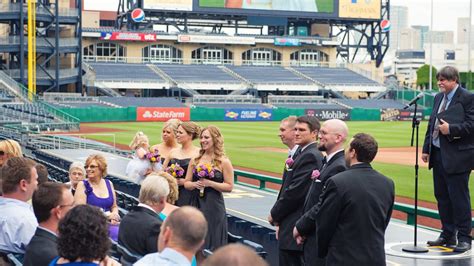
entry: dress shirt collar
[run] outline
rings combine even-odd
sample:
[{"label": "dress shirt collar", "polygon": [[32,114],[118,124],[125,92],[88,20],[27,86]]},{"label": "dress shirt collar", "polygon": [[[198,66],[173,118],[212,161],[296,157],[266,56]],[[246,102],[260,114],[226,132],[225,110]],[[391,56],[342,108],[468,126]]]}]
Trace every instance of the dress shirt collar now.
[{"label": "dress shirt collar", "polygon": [[46,228],[39,225],[38,228],[43,230],[55,236],[56,238],[57,236],[58,235],[54,232]]},{"label": "dress shirt collar", "polygon": [[177,251],[171,248],[166,248],[160,252],[160,256],[164,258],[167,258],[172,260],[178,265],[191,265],[191,262],[183,255]]},{"label": "dress shirt collar", "polygon": [[309,146],[312,144],[316,143],[316,141],[313,141],[309,143],[302,148],[301,151],[302,152]]},{"label": "dress shirt collar", "polygon": [[459,87],[459,83],[453,90],[446,95],[448,103],[449,102],[452,100],[452,99],[454,95]]},{"label": "dress shirt collar", "polygon": [[27,202],[11,198],[1,197],[0,198],[0,204],[4,205],[8,204],[9,206],[10,204],[19,206],[25,208],[29,209],[32,211],[33,211],[32,206],[29,204]]},{"label": "dress shirt collar", "polygon": [[157,213],[152,207],[148,205],[143,203],[140,203],[136,206],[141,207],[142,207],[150,210],[154,212],[155,213]]},{"label": "dress shirt collar", "polygon": [[329,162],[334,156],[335,155],[339,152],[342,151],[344,151],[344,149],[340,149],[332,153],[327,155],[326,157],[326,161]]},{"label": "dress shirt collar", "polygon": [[289,149],[288,154],[291,158],[292,157],[294,156],[296,152],[299,147],[299,145],[293,145],[295,146],[291,149]]}]

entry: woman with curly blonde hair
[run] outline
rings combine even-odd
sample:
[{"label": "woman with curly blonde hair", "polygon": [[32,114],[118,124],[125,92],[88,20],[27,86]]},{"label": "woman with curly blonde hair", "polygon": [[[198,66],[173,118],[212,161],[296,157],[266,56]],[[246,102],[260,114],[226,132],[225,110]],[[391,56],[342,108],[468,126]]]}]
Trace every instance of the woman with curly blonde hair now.
[{"label": "woman with curly blonde hair", "polygon": [[5,163],[7,159],[14,157],[23,157],[23,155],[21,147],[17,141],[11,139],[7,139],[5,140],[1,140],[0,143],[0,167]]},{"label": "woman with curly blonde hair", "polygon": [[224,150],[224,139],[219,129],[214,126],[208,126],[201,131],[200,138],[201,148],[199,154],[189,165],[186,177],[185,185],[186,189],[191,190],[193,193],[191,201],[191,205],[200,209],[205,216],[208,222],[208,232],[204,247],[205,249],[214,250],[227,243],[227,223],[223,192],[231,192],[233,188],[233,168],[231,162],[226,156]]}]

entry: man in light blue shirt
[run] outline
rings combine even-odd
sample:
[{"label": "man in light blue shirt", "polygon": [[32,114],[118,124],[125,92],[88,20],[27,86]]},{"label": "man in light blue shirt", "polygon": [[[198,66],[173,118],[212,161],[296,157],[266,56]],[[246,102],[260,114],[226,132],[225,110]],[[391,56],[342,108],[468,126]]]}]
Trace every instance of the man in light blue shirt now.
[{"label": "man in light blue shirt", "polygon": [[204,242],[208,227],[207,222],[203,214],[196,208],[189,206],[184,206],[172,212],[162,224],[160,234],[158,240],[158,252],[147,255],[135,263],[136,266],[157,265],[167,266],[168,265],[184,266],[191,265],[192,258],[197,251],[200,250]]},{"label": "man in light blue shirt", "polygon": [[20,157],[8,159],[6,163],[0,169],[0,177],[2,180],[3,197],[0,197],[0,250],[8,252],[19,253],[24,253],[27,245],[33,236],[38,225],[37,221],[32,209],[31,205],[27,203],[32,197],[33,193],[36,189],[38,184],[37,180],[38,176],[35,167],[36,163],[31,159]]}]

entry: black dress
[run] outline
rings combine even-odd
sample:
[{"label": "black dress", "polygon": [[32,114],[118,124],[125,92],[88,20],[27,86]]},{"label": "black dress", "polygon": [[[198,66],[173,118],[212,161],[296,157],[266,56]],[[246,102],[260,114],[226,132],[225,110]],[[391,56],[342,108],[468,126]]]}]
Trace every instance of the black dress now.
[{"label": "black dress", "polygon": [[[228,242],[227,231],[227,220],[224,200],[222,192],[216,190],[210,187],[206,187],[204,190],[204,195],[201,197],[198,189],[193,190],[191,202],[191,205],[201,210],[205,217],[208,223],[208,232],[205,241],[204,248],[213,251],[220,247],[226,245]],[[222,172],[215,170],[215,175],[212,181],[223,183],[224,180]],[[193,182],[198,181],[199,177],[195,174],[193,174]]]},{"label": "black dress", "polygon": [[[191,191],[187,190],[181,185],[182,186],[178,186],[179,191],[179,195],[178,199],[175,203],[176,206],[181,206],[190,205],[191,193],[192,195]],[[189,158],[184,159],[180,159],[172,158],[168,164],[168,166],[172,165],[173,164],[177,164],[184,169],[184,173],[182,177],[179,177],[179,179],[184,179],[186,176],[187,171],[189,163],[191,159]]]}]

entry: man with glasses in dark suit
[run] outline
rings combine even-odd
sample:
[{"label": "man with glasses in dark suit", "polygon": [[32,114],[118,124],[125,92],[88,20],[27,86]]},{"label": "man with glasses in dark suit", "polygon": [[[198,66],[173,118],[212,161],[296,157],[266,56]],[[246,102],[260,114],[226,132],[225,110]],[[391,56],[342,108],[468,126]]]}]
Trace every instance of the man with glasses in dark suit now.
[{"label": "man with glasses in dark suit", "polygon": [[445,246],[454,247],[454,252],[464,252],[471,249],[471,210],[469,188],[469,176],[474,167],[474,95],[460,86],[460,76],[457,69],[447,65],[439,71],[436,76],[440,92],[435,96],[433,108],[426,133],[422,156],[422,160],[429,163],[429,168],[433,170],[434,191],[442,224],[442,231],[438,239],[428,242],[428,246]]}]

